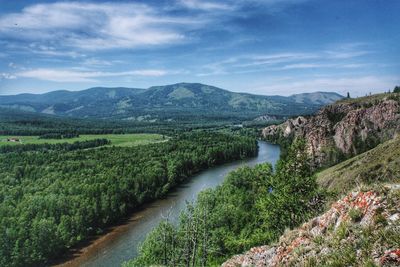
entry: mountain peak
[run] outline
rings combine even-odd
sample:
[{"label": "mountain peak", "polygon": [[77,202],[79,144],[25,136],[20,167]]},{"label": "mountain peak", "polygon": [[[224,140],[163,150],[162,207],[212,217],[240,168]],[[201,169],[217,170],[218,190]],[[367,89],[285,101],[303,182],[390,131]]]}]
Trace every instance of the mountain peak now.
[{"label": "mountain peak", "polygon": [[319,92],[307,94],[299,94],[288,97],[276,96],[255,95],[247,93],[237,93],[206,84],[182,82],[163,86],[153,86],[147,89],[143,89],[120,87],[95,87],[80,91],[55,91],[43,94],[33,95],[0,96],[0,106],[15,108],[39,112],[51,112],[52,114],[79,117],[131,119],[135,120],[144,116],[153,118],[151,120],[164,120],[186,117],[210,116],[214,117],[241,118],[252,119],[264,115],[270,115],[287,116],[312,113],[324,105],[333,102],[343,97],[336,94]]}]

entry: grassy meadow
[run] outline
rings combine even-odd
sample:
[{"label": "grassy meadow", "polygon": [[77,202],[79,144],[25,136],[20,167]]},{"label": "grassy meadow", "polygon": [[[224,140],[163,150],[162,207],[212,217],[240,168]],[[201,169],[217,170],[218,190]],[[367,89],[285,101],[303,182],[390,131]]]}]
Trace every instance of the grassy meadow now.
[{"label": "grassy meadow", "polygon": [[[84,141],[98,139],[107,139],[111,141],[111,145],[116,146],[133,146],[140,145],[157,142],[160,142],[164,140],[163,136],[158,134],[104,134],[100,135],[81,135],[75,138],[59,139],[39,139],[39,136],[10,136],[0,135],[0,146],[5,145],[35,144],[42,144],[47,143],[51,144],[62,143],[72,143],[78,141]],[[6,140],[10,138],[16,138],[20,140],[20,142],[11,142]]]}]

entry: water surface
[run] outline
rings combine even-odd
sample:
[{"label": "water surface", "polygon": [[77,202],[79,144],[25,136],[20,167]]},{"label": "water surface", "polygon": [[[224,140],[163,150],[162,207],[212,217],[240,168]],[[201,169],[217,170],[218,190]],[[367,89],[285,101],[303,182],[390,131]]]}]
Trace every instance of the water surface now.
[{"label": "water surface", "polygon": [[199,192],[208,188],[213,188],[222,183],[226,175],[231,171],[243,166],[253,166],[260,163],[269,162],[273,164],[279,159],[280,151],[279,146],[270,144],[266,142],[259,141],[259,154],[255,157],[230,163],[211,168],[192,177],[188,182],[183,185],[179,186],[164,199],[158,200],[146,205],[142,210],[135,213],[126,224],[114,228],[110,232],[96,240],[90,245],[80,251],[80,255],[69,261],[61,265],[65,267],[81,266],[90,267],[107,267],[120,266],[123,262],[133,258],[138,255],[138,246],[145,238],[148,233],[169,213],[170,221],[177,222],[181,211],[185,208],[186,201],[190,201],[195,200]]}]

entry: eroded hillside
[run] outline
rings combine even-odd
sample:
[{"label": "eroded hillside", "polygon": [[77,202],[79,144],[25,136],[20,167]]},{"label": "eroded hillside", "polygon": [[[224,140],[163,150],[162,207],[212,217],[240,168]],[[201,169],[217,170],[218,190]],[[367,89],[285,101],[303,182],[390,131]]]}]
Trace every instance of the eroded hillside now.
[{"label": "eroded hillside", "polygon": [[306,139],[309,153],[313,158],[316,166],[331,165],[351,156],[356,155],[376,146],[377,145],[396,136],[400,131],[400,94],[381,94],[368,97],[353,99],[343,100],[327,106],[323,108],[315,115],[308,117],[299,117],[288,120],[282,124],[270,126],[264,129],[262,133],[264,137],[268,140],[280,143],[295,139],[300,137]]},{"label": "eroded hillside", "polygon": [[276,244],[268,246],[255,247],[243,254],[235,256],[224,263],[222,267],[247,266],[399,266],[400,262],[400,191],[398,185],[388,185],[379,189],[353,192],[333,204],[327,212],[305,223],[300,227],[294,230],[285,232]]},{"label": "eroded hillside", "polygon": [[285,232],[275,244],[255,247],[243,254],[234,256],[223,264],[224,267],[243,266],[399,266],[400,260],[400,136],[368,151],[325,170],[317,174],[318,184],[332,196],[342,195],[338,201],[333,201],[325,213],[308,221],[298,228]]}]

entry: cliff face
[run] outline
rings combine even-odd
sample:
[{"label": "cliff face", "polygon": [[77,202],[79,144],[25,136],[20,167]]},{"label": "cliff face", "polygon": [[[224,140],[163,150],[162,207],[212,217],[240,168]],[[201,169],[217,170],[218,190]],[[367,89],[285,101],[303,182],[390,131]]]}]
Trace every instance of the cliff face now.
[{"label": "cliff face", "polygon": [[303,117],[288,120],[282,124],[270,126],[264,129],[262,133],[264,137],[268,140],[279,142],[285,139],[293,140],[300,137],[306,139],[308,146],[308,150],[313,159],[316,166],[335,163],[346,157],[358,154],[376,146],[380,143],[392,138],[400,132],[400,94],[383,94],[351,100],[342,101],[322,108],[317,114],[307,118]]},{"label": "cliff face", "polygon": [[235,256],[224,263],[222,267],[249,266],[377,266],[399,266],[400,262],[400,198],[399,185],[390,185],[377,190],[353,192],[342,199],[332,204],[331,208],[324,214],[309,221],[297,229],[285,233],[275,245],[256,247],[241,255]]}]

